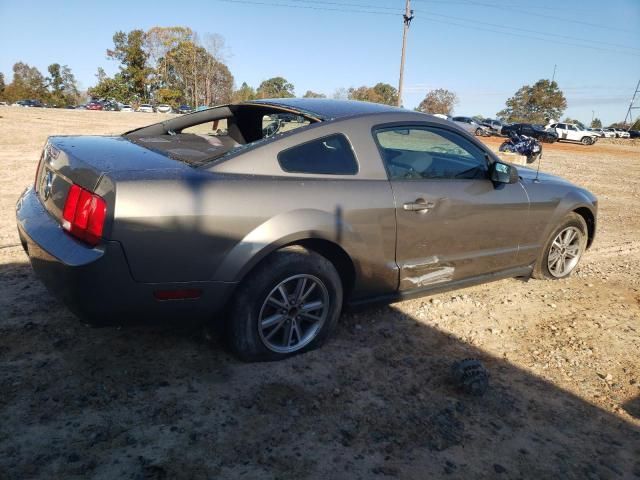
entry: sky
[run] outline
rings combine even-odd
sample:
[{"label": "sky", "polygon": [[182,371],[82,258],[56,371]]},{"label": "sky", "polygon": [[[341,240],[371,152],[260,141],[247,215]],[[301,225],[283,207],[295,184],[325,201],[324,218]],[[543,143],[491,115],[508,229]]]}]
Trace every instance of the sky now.
[{"label": "sky", "polygon": [[[269,77],[282,76],[294,84],[298,97],[310,90],[331,95],[338,89],[387,82],[397,87],[399,70],[405,0],[232,0],[130,1],[111,0],[107,2],[0,0],[0,71],[10,80],[13,63],[22,60],[44,72],[50,63],[68,64],[84,89],[94,84],[98,66],[113,74],[118,70],[118,63],[105,57],[115,32],[157,26],[185,25],[202,35],[214,32],[223,36],[227,46],[228,64],[238,87],[243,81],[255,87]],[[569,102],[565,115],[589,123],[594,114],[606,124],[623,120],[640,76],[640,0],[411,0],[414,15],[408,36],[403,102],[406,108],[415,108],[431,88],[448,88],[460,97],[454,114],[493,117],[520,86],[554,76]]]}]

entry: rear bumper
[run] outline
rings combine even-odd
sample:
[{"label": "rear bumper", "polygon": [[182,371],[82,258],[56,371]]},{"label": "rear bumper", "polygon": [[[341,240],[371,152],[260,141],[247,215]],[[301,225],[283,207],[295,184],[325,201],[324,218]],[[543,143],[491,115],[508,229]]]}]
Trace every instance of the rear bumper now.
[{"label": "rear bumper", "polygon": [[[133,280],[121,243],[114,241],[103,241],[94,249],[77,241],[65,233],[56,220],[44,208],[32,188],[23,193],[16,206],[17,224],[21,242],[36,274],[43,282],[49,291],[85,322],[98,325],[167,321],[178,323],[188,323],[208,320],[225,305],[234,288],[236,283],[210,281],[165,283],[144,283]],[[157,290],[198,289],[203,293],[198,299],[158,301],[153,295]]]}]

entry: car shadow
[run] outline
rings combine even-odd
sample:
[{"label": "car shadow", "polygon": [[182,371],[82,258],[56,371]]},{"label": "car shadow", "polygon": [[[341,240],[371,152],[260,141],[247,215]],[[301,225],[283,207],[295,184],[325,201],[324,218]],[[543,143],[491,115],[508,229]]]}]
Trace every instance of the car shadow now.
[{"label": "car shadow", "polygon": [[[199,330],[174,327],[87,328],[46,292],[26,262],[0,265],[0,359],[0,471],[10,478],[323,478],[342,479],[386,477],[417,479],[444,476],[455,478],[627,478],[640,477],[640,430],[634,425],[513,364],[466,343],[389,305],[345,314],[334,336],[323,348],[277,363],[243,364],[227,353],[218,337],[204,338]],[[464,358],[480,359],[490,374],[489,388],[483,396],[471,396],[461,391],[451,377],[451,363]],[[638,396],[623,407],[638,419]]]}]

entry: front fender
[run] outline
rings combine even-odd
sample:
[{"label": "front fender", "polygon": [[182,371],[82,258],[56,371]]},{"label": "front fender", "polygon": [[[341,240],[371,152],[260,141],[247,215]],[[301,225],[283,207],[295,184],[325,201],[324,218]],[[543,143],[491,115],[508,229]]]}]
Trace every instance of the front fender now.
[{"label": "front fender", "polygon": [[597,217],[597,201],[596,197],[586,190],[580,189],[571,189],[566,194],[557,205],[550,217],[542,236],[539,241],[542,246],[546,240],[560,223],[565,216],[569,213],[581,209],[586,209],[592,214],[594,221],[593,228],[593,232],[590,232],[590,245],[595,233],[595,228]]}]

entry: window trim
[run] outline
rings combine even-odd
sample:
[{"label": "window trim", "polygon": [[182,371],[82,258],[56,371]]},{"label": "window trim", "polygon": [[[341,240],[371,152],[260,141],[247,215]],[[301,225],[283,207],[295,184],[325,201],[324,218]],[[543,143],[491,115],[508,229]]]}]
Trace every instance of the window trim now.
[{"label": "window trim", "polygon": [[[387,175],[388,181],[406,181],[410,182],[421,181],[468,181],[489,180],[488,173],[491,165],[499,160],[484,145],[479,143],[474,137],[470,137],[466,132],[459,132],[455,130],[439,124],[424,123],[418,122],[392,122],[388,123],[374,125],[371,129],[371,134],[377,148],[380,160]],[[394,128],[396,127],[407,128],[412,128],[431,129],[437,131],[446,131],[458,136],[466,140],[484,153],[484,157],[486,165],[487,177],[482,179],[446,178],[426,178],[404,179],[393,179],[389,171],[388,166],[384,159],[383,148],[379,141],[376,132],[380,130]]]},{"label": "window trim", "polygon": [[[336,132],[325,135],[300,143],[279,151],[276,156],[276,159],[281,170],[286,173],[301,175],[320,176],[328,175],[334,177],[353,177],[359,174],[360,170],[360,167],[357,155],[352,143],[346,134],[340,132]],[[349,148],[356,166],[354,173],[330,173],[308,172],[304,172],[285,169],[280,159],[281,154],[300,147],[332,137],[342,137],[346,142]]]}]

